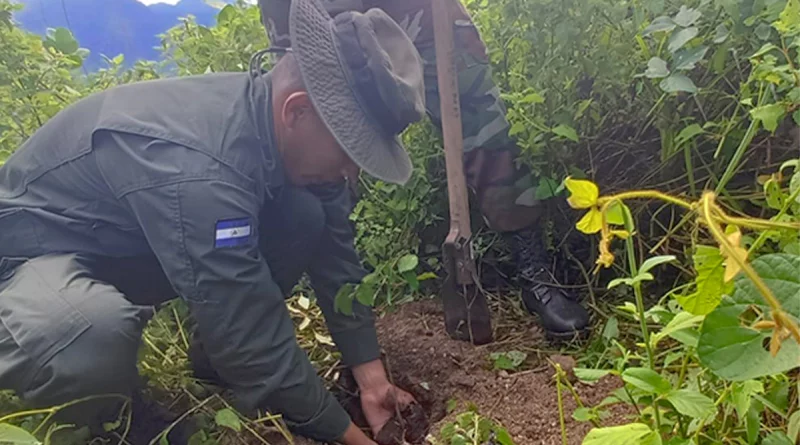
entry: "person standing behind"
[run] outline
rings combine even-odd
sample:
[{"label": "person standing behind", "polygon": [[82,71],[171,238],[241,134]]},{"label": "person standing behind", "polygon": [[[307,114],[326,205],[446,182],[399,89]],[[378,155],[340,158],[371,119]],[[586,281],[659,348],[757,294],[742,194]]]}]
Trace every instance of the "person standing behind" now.
[{"label": "person standing behind", "polygon": [[[549,261],[538,226],[539,212],[538,208],[516,204],[517,199],[524,190],[516,185],[530,173],[527,168],[514,166],[521,150],[509,135],[510,128],[500,90],[494,82],[485,46],[469,14],[458,0],[436,0],[445,2],[454,21],[457,74],[463,124],[464,168],[468,185],[475,195],[480,213],[491,229],[502,233],[511,246],[517,270],[517,280],[522,286],[522,299],[527,310],[538,315],[549,338],[571,339],[588,331],[589,315],[573,295],[565,292],[549,269]],[[437,77],[431,0],[323,0],[323,6],[333,18],[346,11],[363,11],[375,8],[382,9],[404,29],[423,59],[427,114],[441,131],[441,116]],[[271,44],[276,47],[291,47],[288,20],[291,0],[258,0],[262,21]]]}]

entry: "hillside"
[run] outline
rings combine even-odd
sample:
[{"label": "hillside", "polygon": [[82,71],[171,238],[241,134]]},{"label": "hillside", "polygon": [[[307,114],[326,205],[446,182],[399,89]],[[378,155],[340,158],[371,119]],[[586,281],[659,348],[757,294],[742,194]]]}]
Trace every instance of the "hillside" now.
[{"label": "hillside", "polygon": [[129,63],[139,59],[155,59],[159,57],[159,34],[178,23],[179,17],[194,15],[199,24],[212,25],[217,10],[202,0],[183,0],[175,5],[159,4],[148,6],[133,0],[20,0],[25,7],[14,16],[24,29],[43,35],[47,28],[60,27],[70,27],[81,46],[90,50],[91,54],[86,65],[91,69],[102,65],[103,61],[101,54],[111,57],[123,53]]}]

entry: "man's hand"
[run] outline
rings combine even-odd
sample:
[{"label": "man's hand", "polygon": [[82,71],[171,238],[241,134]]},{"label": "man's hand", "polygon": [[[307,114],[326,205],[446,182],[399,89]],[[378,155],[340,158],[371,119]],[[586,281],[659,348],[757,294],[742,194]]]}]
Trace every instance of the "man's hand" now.
[{"label": "man's hand", "polygon": [[360,390],[362,410],[374,435],[378,434],[398,410],[414,402],[412,395],[398,388],[389,382],[383,364],[378,360],[353,367],[352,371]]}]

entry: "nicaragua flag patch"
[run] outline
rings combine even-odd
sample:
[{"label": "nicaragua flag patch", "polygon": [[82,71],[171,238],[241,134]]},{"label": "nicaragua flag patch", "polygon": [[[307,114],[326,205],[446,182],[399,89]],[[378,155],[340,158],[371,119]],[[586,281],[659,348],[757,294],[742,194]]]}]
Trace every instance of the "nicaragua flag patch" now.
[{"label": "nicaragua flag patch", "polygon": [[250,218],[240,218],[236,219],[221,220],[216,223],[215,232],[215,248],[237,246],[245,244],[249,241],[252,233],[252,227]]}]

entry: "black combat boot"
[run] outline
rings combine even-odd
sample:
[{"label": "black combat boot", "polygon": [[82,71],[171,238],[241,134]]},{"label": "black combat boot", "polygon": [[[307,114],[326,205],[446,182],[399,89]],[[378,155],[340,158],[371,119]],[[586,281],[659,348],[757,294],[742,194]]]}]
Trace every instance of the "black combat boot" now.
[{"label": "black combat boot", "polygon": [[522,288],[522,300],[525,307],[531,314],[537,314],[549,340],[570,340],[582,337],[588,333],[589,319],[589,314],[577,301],[575,294],[566,292],[563,288],[552,286],[559,283],[549,269],[546,250],[539,234],[532,229],[526,229],[509,234],[507,239],[511,246],[518,273],[517,279]]},{"label": "black combat boot", "polygon": [[[132,445],[148,445],[158,436],[168,429],[167,440],[170,445],[187,445],[194,428],[190,419],[183,419],[179,421],[179,415],[171,412],[150,398],[141,390],[136,390],[131,399],[131,426],[126,438],[126,442]],[[124,427],[117,430],[124,431]]]}]

